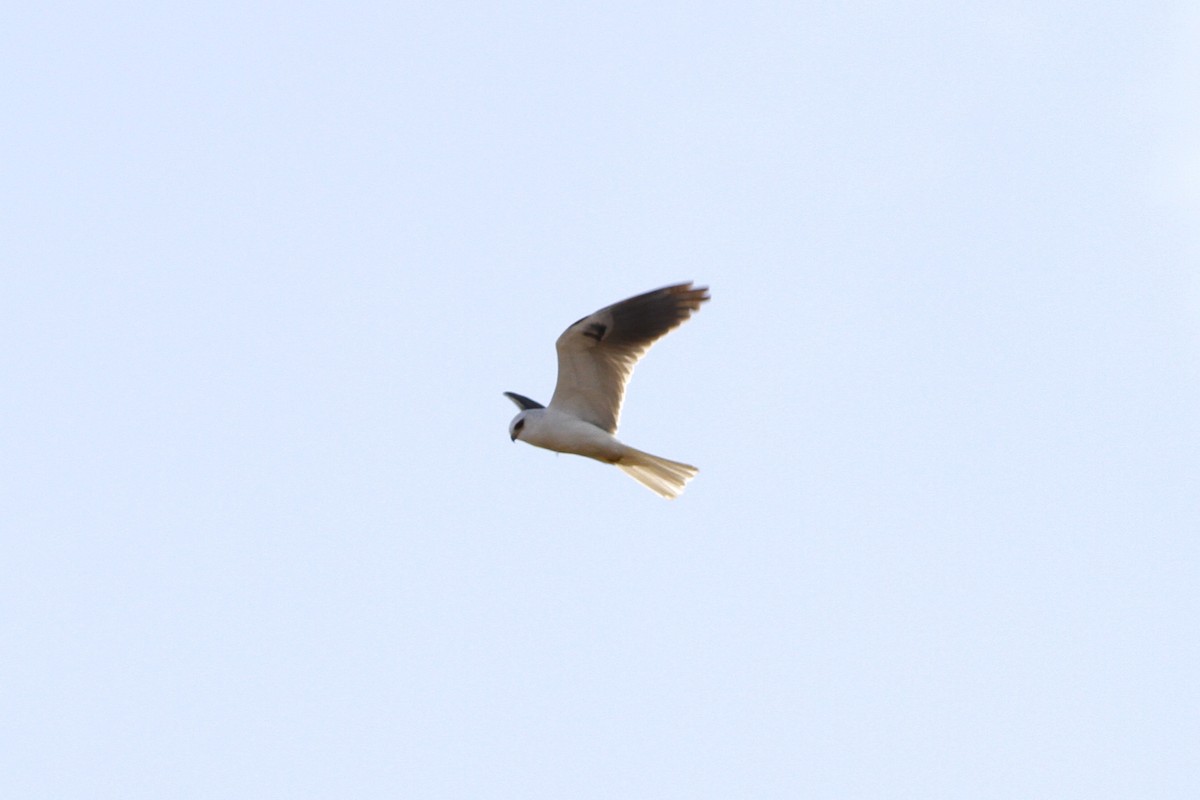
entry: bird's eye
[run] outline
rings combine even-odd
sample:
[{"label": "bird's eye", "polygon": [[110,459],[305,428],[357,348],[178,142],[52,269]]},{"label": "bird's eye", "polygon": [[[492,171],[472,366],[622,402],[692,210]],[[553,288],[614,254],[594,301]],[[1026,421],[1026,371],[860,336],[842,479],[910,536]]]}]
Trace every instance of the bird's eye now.
[{"label": "bird's eye", "polygon": [[522,419],[517,422],[514,427],[514,431],[520,431],[523,427],[526,421]]}]

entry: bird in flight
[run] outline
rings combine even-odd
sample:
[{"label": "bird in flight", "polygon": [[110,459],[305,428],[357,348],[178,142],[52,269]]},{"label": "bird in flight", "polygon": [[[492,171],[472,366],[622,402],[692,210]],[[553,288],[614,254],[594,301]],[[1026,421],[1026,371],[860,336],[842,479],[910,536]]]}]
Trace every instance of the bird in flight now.
[{"label": "bird in flight", "polygon": [[635,365],[654,342],[687,320],[710,297],[707,287],[694,287],[692,281],[659,288],[600,309],[569,326],[557,339],[558,375],[555,390],[548,407],[514,392],[503,392],[521,409],[509,426],[510,438],[557,452],[575,454],[615,465],[651,490],[668,499],[676,498],[698,471],[696,467],[645,453],[622,443],[615,436],[626,386]]}]

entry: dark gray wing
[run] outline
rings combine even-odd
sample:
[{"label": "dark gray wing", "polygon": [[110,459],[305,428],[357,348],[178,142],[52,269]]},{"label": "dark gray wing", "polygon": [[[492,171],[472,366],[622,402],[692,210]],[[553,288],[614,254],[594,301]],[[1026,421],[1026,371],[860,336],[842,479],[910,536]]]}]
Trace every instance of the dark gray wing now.
[{"label": "dark gray wing", "polygon": [[525,410],[531,409],[544,408],[543,405],[531,399],[517,393],[505,391],[503,394],[515,403],[520,409]]}]

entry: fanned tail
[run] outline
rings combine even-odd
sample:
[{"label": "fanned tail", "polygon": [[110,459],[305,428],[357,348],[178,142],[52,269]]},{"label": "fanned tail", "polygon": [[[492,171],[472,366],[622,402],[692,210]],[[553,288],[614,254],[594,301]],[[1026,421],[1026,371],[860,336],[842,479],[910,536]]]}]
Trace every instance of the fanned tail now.
[{"label": "fanned tail", "polygon": [[623,471],[664,498],[673,499],[681,494],[685,486],[698,472],[697,467],[655,456],[629,447],[615,464]]}]

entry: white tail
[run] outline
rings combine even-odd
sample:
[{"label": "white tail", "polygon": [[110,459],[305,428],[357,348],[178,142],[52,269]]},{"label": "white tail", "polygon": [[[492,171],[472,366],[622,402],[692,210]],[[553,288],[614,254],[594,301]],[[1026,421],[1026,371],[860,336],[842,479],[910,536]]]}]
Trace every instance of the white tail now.
[{"label": "white tail", "polygon": [[658,457],[626,446],[626,451],[616,463],[620,469],[653,491],[667,499],[674,499],[682,492],[687,482],[699,472],[694,466]]}]

